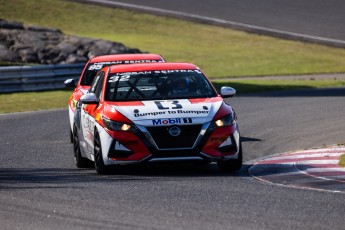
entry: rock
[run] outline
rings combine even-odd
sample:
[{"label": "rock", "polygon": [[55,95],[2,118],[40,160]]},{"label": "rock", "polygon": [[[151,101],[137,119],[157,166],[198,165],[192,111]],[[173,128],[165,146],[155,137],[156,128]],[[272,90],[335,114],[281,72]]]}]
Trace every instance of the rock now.
[{"label": "rock", "polygon": [[76,63],[85,62],[90,58],[101,55],[131,53],[140,53],[142,52],[138,49],[129,48],[121,43],[110,41],[74,36],[67,36],[57,29],[35,26],[26,26],[19,22],[12,22],[0,19],[0,61],[29,63],[46,64]]},{"label": "rock", "polygon": [[7,49],[7,47],[1,44],[0,45],[0,56],[4,62],[19,62],[20,58],[19,55]]},{"label": "rock", "polygon": [[47,32],[58,33],[62,34],[62,31],[58,29],[49,28],[36,26],[26,26],[25,28],[28,30],[40,32]]},{"label": "rock", "polygon": [[23,30],[24,28],[23,24],[19,22],[11,22],[1,19],[0,20],[0,28],[7,29],[16,29]]}]

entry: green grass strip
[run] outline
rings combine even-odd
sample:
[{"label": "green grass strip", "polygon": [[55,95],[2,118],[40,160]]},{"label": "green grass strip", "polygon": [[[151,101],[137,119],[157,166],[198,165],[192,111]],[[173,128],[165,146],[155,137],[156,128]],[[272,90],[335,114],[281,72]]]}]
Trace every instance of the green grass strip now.
[{"label": "green grass strip", "polygon": [[67,108],[68,99],[71,95],[72,91],[57,90],[59,91],[34,92],[18,93],[4,94],[0,94],[0,113],[8,113],[19,112],[32,111],[54,109],[63,108]]},{"label": "green grass strip", "polygon": [[[42,110],[61,108],[67,108],[67,103],[72,91],[62,90],[56,91],[35,92],[21,93],[0,94],[0,113],[7,113]],[[291,90],[311,88],[322,88],[336,85],[337,86],[345,86],[345,80],[341,81],[329,80],[289,80],[280,81],[276,80],[232,80],[228,81],[212,81],[219,93],[221,86],[229,86],[234,87],[237,91],[237,95],[243,95],[247,93],[255,93],[272,91],[283,90]]]}]

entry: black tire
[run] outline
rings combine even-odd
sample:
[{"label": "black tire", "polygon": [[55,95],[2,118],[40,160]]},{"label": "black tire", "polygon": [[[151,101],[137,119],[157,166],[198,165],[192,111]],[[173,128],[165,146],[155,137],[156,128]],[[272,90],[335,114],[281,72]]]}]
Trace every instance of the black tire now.
[{"label": "black tire", "polygon": [[218,167],[221,172],[226,173],[235,172],[240,170],[242,166],[242,146],[240,142],[240,147],[239,154],[237,159],[233,159],[224,161],[218,161],[217,163]]},{"label": "black tire", "polygon": [[74,157],[74,161],[77,168],[92,168],[93,166],[93,162],[86,158],[82,157],[80,150],[80,144],[79,139],[77,133],[77,129],[78,128],[74,127],[73,136],[73,143]]},{"label": "black tire", "polygon": [[106,174],[110,171],[109,170],[107,166],[105,166],[102,155],[102,151],[100,139],[98,132],[96,130],[94,137],[94,160],[95,158],[94,164],[96,171],[99,174]]},{"label": "black tire", "polygon": [[74,143],[74,138],[72,130],[69,131],[70,141],[72,143]]}]

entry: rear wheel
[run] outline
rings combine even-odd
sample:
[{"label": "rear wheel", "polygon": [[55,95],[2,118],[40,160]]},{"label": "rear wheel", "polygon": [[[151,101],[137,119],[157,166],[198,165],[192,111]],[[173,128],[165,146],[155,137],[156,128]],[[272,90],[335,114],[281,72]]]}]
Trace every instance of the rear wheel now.
[{"label": "rear wheel", "polygon": [[73,139],[74,159],[75,165],[79,168],[91,168],[93,167],[93,163],[90,160],[83,157],[82,157],[80,149],[80,144],[77,132],[77,127],[74,127],[73,132]]},{"label": "rear wheel", "polygon": [[96,171],[99,174],[104,174],[108,173],[108,167],[106,166],[105,165],[103,160],[101,144],[99,135],[97,131],[95,132],[94,141],[94,156],[95,160],[94,163]]},{"label": "rear wheel", "polygon": [[242,146],[240,142],[240,149],[238,154],[238,158],[236,159],[232,159],[224,161],[218,161],[217,164],[220,171],[223,172],[227,173],[232,172],[238,171],[241,169],[242,163]]}]

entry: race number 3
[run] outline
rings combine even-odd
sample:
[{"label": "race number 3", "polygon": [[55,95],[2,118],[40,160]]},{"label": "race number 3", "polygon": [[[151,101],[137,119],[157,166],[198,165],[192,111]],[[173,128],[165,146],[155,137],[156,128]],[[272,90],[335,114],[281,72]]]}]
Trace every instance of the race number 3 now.
[{"label": "race number 3", "polygon": [[182,105],[178,102],[180,101],[155,101],[155,103],[158,109],[162,110],[171,109],[182,109]]}]

